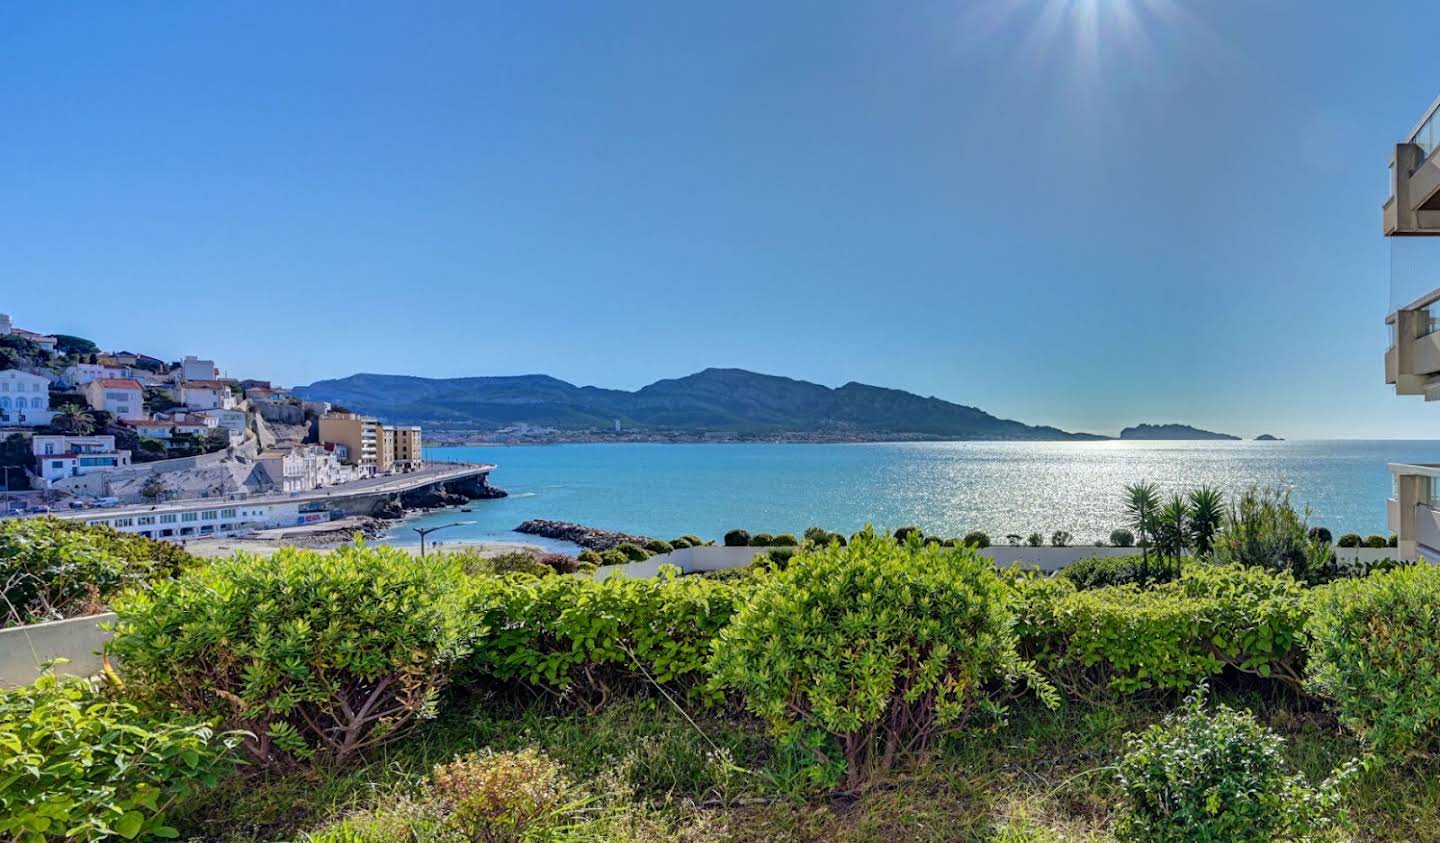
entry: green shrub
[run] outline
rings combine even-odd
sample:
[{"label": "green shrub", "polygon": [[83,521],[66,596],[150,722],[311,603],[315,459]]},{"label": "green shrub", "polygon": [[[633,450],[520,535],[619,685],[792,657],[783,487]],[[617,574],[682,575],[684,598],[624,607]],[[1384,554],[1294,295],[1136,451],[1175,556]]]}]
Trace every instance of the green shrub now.
[{"label": "green shrub", "polygon": [[1376,534],[1371,534],[1364,539],[1364,546],[1368,548],[1383,548],[1387,546],[1387,539],[1383,536]]},{"label": "green shrub", "polygon": [[1289,492],[1282,489],[1263,489],[1252,487],[1231,504],[1223,525],[1215,536],[1212,551],[1213,559],[1220,564],[1238,564],[1286,572],[1303,581],[1312,582],[1329,557],[1329,547],[1310,538],[1304,516],[1290,505]]},{"label": "green shrub", "polygon": [[586,548],[580,551],[577,556],[577,560],[582,563],[597,565],[603,564],[601,554],[593,549]]},{"label": "green shrub", "polygon": [[623,554],[628,561],[643,561],[649,558],[652,554],[645,548],[633,543],[628,542],[624,542],[613,548]]},{"label": "green shrub", "polygon": [[671,552],[676,548],[669,542],[657,539],[653,539],[645,543],[644,549],[653,555],[667,554]]},{"label": "green shrub", "polygon": [[745,530],[739,529],[728,531],[724,536],[723,541],[724,546],[734,547],[739,546],[748,546],[750,543],[750,534]]},{"label": "green shrub", "polygon": [[682,536],[672,539],[669,543],[672,549],[683,549],[695,546],[687,537]]},{"label": "green shrub", "polygon": [[1051,545],[1057,547],[1064,547],[1069,546],[1073,538],[1072,534],[1067,531],[1059,530],[1051,534]]},{"label": "green shrub", "polygon": [[1346,533],[1341,536],[1337,543],[1338,546],[1344,548],[1353,548],[1361,546],[1362,540],[1361,536],[1355,533]]},{"label": "green shrub", "polygon": [[1044,587],[1027,580],[1018,581],[1017,612],[1022,655],[1033,659],[1050,680],[1078,698],[1149,691],[1182,691],[1228,667],[1299,685],[1306,616],[1303,587],[1291,577],[1235,566],[1191,565],[1176,580],[1143,589],[1133,584],[1077,590],[1066,577],[1052,577]]},{"label": "green shrub", "polygon": [[979,710],[995,703],[991,690],[1025,674],[1048,699],[1054,694],[1016,654],[1008,589],[990,562],[971,550],[952,550],[921,542],[917,534],[904,544],[866,531],[845,547],[831,546],[802,553],[788,568],[764,579],[718,638],[710,662],[714,686],[740,691],[748,708],[778,729],[788,745],[810,750],[818,760],[833,758],[834,742],[843,761],[845,786],[857,787],[906,752],[924,752],[938,730],[960,728]]},{"label": "green shrub", "polygon": [[803,534],[803,539],[813,545],[822,546],[830,543],[830,537],[831,533],[822,527],[815,526],[805,530]]},{"label": "green shrub", "polygon": [[795,547],[799,544],[795,536],[789,533],[776,535],[771,541],[770,546],[775,547]]},{"label": "green shrub", "polygon": [[33,685],[0,690],[0,839],[19,841],[71,840],[88,841],[179,836],[166,822],[166,812],[174,801],[215,783],[235,765],[234,749],[242,739],[238,733],[217,733],[208,725],[183,721],[164,721],[145,714],[132,705],[105,697],[91,680],[57,676],[47,670]]},{"label": "green shrub", "polygon": [[1038,532],[1032,532],[1026,539],[1026,544],[1031,547],[1038,547],[1043,545],[1044,541],[1043,536]]},{"label": "green shrub", "polygon": [[755,547],[767,547],[772,545],[774,541],[774,536],[767,533],[758,533],[751,536],[749,544]]},{"label": "green shrub", "polygon": [[1057,572],[1056,576],[1070,581],[1080,590],[1132,583],[1143,586],[1172,581],[1178,577],[1180,572],[1193,561],[1187,558],[1175,559],[1162,559],[1136,555],[1094,557],[1078,560]]},{"label": "green shrub", "polygon": [[672,566],[662,566],[661,576],[651,579],[612,577],[602,581],[573,577],[494,581],[473,593],[471,614],[489,635],[477,640],[470,661],[473,671],[507,681],[519,681],[575,697],[594,708],[603,705],[617,686],[646,687],[650,681],[694,686],[709,653],[711,641],[730,619],[743,593],[740,585],[711,578],[674,576]]},{"label": "green shrub", "polygon": [[1359,734],[1381,754],[1391,758],[1434,751],[1440,744],[1440,608],[1440,568],[1425,563],[1359,579],[1340,581],[1315,589],[1308,631],[1310,637],[1308,677],[1311,688],[1334,701],[1342,722]]},{"label": "green shrub", "polygon": [[616,548],[612,548],[601,552],[599,564],[603,566],[622,565],[627,564],[632,561],[624,552]]},{"label": "green shrub", "polygon": [[106,601],[121,590],[172,577],[196,561],[176,545],[126,534],[107,527],[93,527],[74,522],[45,517],[29,519],[11,519],[0,522],[0,597],[4,597],[0,627],[102,612]]},{"label": "green shrub", "polygon": [[573,786],[559,764],[534,749],[526,749],[518,752],[474,753],[436,767],[431,775],[430,792],[446,809],[447,824],[459,831],[464,839],[497,843],[530,839],[548,827],[561,825],[581,805]]},{"label": "green shrub", "polygon": [[1120,528],[1112,531],[1109,538],[1109,542],[1112,546],[1119,547],[1130,547],[1134,546],[1135,538],[1133,532],[1127,529]]},{"label": "green shrub", "polygon": [[470,551],[462,551],[452,554],[458,561],[463,561],[467,574],[494,574],[499,575],[516,573],[531,576],[542,576],[554,572],[531,553],[525,550],[515,550],[488,556]]},{"label": "green shrub", "polygon": [[[444,555],[423,560],[392,548],[355,544],[327,553],[284,548],[268,558],[240,554],[156,584],[153,590],[129,593],[114,606],[119,618],[109,652],[119,657],[125,679],[142,692],[189,713],[221,718],[226,725],[252,732],[245,748],[259,764],[320,757],[341,765],[370,748],[404,734],[434,712],[437,696],[466,647],[466,635],[483,633],[464,618],[469,577]],[[541,581],[575,579],[548,576]]]},{"label": "green shrub", "polygon": [[893,531],[893,536],[895,541],[902,544],[907,542],[912,535],[924,539],[924,533],[919,527],[913,526],[903,526]]},{"label": "green shrub", "polygon": [[1124,799],[1124,810],[1115,834],[1122,843],[1192,843],[1197,840],[1236,843],[1312,840],[1345,824],[1341,788],[1355,768],[1347,765],[1316,788],[1308,785],[1300,775],[1288,772],[1282,755],[1283,739],[1260,725],[1250,713],[1218,705],[1213,712],[1205,710],[1202,691],[1189,698],[1181,709],[1165,718],[1164,722],[1131,737],[1127,754],[1119,762],[1117,775]]},{"label": "green shrub", "polygon": [[[707,543],[698,536],[691,534],[686,534],[677,538],[677,541],[682,540],[686,542],[691,546],[703,546]],[[680,545],[676,544],[677,548]]]},{"label": "green shrub", "polygon": [[978,530],[967,532],[963,539],[963,545],[978,548],[987,548],[991,545],[990,537],[985,533]]},{"label": "green shrub", "polygon": [[771,569],[778,570],[784,569],[797,554],[800,550],[795,547],[782,546],[773,548],[768,552],[757,557],[752,564]]},{"label": "green shrub", "polygon": [[1333,536],[1330,530],[1322,525],[1310,528],[1308,535],[1311,540],[1323,544],[1330,544],[1333,540]]}]

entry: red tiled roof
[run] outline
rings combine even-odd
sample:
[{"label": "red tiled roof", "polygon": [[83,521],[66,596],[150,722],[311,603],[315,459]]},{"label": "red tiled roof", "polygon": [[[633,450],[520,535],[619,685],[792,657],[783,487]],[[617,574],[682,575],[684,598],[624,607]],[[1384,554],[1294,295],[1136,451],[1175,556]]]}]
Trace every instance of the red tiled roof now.
[{"label": "red tiled roof", "polygon": [[181,388],[200,389],[223,390],[228,390],[228,386],[218,381],[210,380],[200,380],[196,381],[185,381],[181,383]]},{"label": "red tiled roof", "polygon": [[137,381],[133,379],[96,379],[95,382],[100,384],[102,388],[115,389],[129,389],[139,391],[143,391],[142,385]]}]

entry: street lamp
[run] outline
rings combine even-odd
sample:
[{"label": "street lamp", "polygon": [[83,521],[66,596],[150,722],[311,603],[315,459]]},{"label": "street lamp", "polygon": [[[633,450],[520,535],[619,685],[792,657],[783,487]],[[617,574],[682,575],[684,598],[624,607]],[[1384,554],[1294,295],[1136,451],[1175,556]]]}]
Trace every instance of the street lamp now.
[{"label": "street lamp", "polygon": [[426,554],[426,540],[429,534],[441,530],[453,527],[469,525],[476,523],[475,521],[462,521],[438,526],[422,528],[412,528],[420,537],[420,554],[423,558]]}]

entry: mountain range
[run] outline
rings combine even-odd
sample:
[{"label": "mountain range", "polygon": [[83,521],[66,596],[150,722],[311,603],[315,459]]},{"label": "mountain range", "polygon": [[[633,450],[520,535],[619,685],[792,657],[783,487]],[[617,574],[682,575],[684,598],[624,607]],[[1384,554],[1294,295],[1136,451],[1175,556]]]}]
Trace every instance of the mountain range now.
[{"label": "mountain range", "polygon": [[493,431],[524,425],[573,432],[641,431],[659,435],[765,437],[792,435],[861,440],[908,439],[961,440],[1094,440],[1108,438],[1000,418],[976,408],[902,391],[852,382],[836,388],[799,380],[738,369],[712,368],[681,378],[659,380],[633,392],[576,385],[546,375],[446,378],[441,379],[399,375],[358,374],[295,388],[301,398],[326,401],[399,424],[419,424],[446,430]]}]

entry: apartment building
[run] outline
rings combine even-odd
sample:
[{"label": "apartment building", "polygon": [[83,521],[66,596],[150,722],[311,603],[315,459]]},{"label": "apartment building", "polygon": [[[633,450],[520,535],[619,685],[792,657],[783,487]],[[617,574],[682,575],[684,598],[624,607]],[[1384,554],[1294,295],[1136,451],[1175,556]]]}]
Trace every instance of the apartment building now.
[{"label": "apartment building", "polygon": [[353,413],[332,413],[318,419],[318,435],[320,443],[343,447],[349,464],[356,466],[366,475],[382,474],[390,471],[393,460],[393,441],[386,436],[385,427],[376,419]]},{"label": "apartment building", "polygon": [[99,378],[86,383],[82,390],[91,409],[111,413],[117,420],[126,421],[142,420],[146,418],[143,388],[140,383],[132,379]]},{"label": "apartment building", "polygon": [[417,426],[385,426],[385,434],[390,448],[392,470],[405,472],[414,471],[424,466],[421,428]]},{"label": "apartment building", "polygon": [[[1427,401],[1440,400],[1440,153],[1440,98],[1436,99],[1407,135],[1395,145],[1390,165],[1390,195],[1382,208],[1382,229],[1391,246],[1390,302],[1386,319],[1391,342],[1384,356],[1385,379],[1400,396],[1420,396]],[[1388,465],[1394,479],[1394,494],[1386,504],[1389,528],[1398,536],[1398,553],[1402,558],[1440,561],[1440,465],[1395,463]]]},{"label": "apartment building", "polygon": [[20,370],[11,369],[0,371],[0,426],[23,426],[30,427],[48,424],[55,414],[49,408],[49,380],[45,377]]},{"label": "apartment building", "polygon": [[47,484],[70,477],[77,477],[100,472],[110,471],[130,465],[131,452],[127,450],[116,450],[114,436],[106,435],[85,436],[37,435],[32,438],[31,447],[36,463],[37,473]]}]

